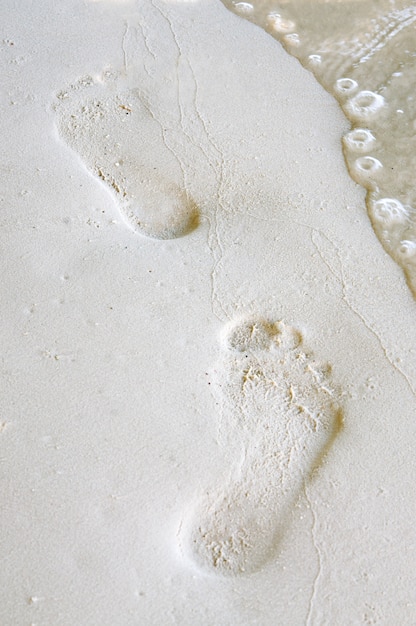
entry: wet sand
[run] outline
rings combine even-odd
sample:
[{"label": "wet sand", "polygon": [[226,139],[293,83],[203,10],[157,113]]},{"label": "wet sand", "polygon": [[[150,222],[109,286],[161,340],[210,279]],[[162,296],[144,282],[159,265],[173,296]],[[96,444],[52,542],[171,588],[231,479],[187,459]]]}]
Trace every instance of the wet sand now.
[{"label": "wet sand", "polygon": [[414,95],[416,80],[416,69],[414,45],[416,22],[416,8],[406,0],[367,2],[318,2],[310,0],[294,0],[277,5],[274,0],[243,2],[223,0],[226,7],[262,27],[282,44],[288,52],[297,58],[337,100],[351,124],[351,131],[343,137],[343,151],[351,177],[368,190],[366,202],[369,215],[374,231],[384,248],[403,269],[410,289],[416,296],[416,199],[413,175],[416,163],[416,101]]}]

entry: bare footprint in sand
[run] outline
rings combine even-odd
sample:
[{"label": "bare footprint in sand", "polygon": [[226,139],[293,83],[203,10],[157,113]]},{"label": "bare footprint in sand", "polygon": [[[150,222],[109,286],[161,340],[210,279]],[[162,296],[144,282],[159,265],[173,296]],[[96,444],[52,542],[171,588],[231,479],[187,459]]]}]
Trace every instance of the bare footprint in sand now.
[{"label": "bare footprint in sand", "polygon": [[228,427],[233,436],[239,432],[244,438],[244,456],[240,466],[236,468],[231,482],[220,487],[215,493],[199,503],[181,524],[179,539],[182,552],[193,564],[206,571],[223,575],[238,575],[257,571],[271,558],[288,521],[288,515],[298,496],[307,477],[318,464],[341,424],[342,416],[336,393],[329,380],[328,368],[320,366],[310,355],[301,349],[301,336],[297,331],[281,322],[272,323],[259,319],[240,322],[228,328],[224,340],[226,352],[216,372],[217,377],[216,386],[224,419],[229,421]]},{"label": "bare footprint in sand", "polygon": [[55,108],[58,130],[61,137],[80,157],[89,170],[105,183],[115,196],[121,215],[133,229],[147,236],[159,239],[170,239],[180,237],[192,231],[198,224],[198,210],[184,188],[182,172],[176,158],[169,150],[164,141],[163,130],[147,105],[143,96],[138,89],[130,89],[123,85],[121,78],[108,73],[104,80],[96,80],[87,76],[59,93]]}]

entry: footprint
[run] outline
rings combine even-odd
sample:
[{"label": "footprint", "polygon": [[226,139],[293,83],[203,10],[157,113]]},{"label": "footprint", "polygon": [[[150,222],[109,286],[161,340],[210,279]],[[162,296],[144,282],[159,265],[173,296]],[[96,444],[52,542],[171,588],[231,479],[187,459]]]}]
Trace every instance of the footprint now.
[{"label": "footprint", "polygon": [[328,367],[323,367],[301,348],[302,335],[282,322],[273,323],[260,319],[237,322],[227,329],[224,337],[225,353],[217,370],[216,388],[223,416],[227,421],[227,429],[233,438],[239,434],[244,438],[244,456],[231,481],[199,503],[181,524],[179,539],[182,554],[194,565],[208,572],[233,576],[251,573],[261,568],[273,555],[287,524],[290,511],[299,495],[305,480],[318,464],[341,425],[342,416],[336,392],[330,382]]},{"label": "footprint", "polygon": [[108,72],[105,80],[95,80],[88,76],[58,94],[55,108],[57,125],[60,136],[80,157],[89,170],[105,183],[114,195],[123,218],[134,230],[144,235],[159,239],[170,239],[180,237],[192,231],[198,225],[198,209],[180,182],[182,176],[180,164],[164,142],[163,129],[149,108],[139,90],[123,87],[121,80]]}]

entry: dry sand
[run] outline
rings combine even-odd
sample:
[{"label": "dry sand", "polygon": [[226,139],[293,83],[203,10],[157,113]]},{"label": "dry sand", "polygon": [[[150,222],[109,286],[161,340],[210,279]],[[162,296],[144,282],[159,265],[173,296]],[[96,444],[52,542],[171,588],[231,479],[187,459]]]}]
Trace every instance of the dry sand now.
[{"label": "dry sand", "polygon": [[303,67],[262,30],[228,12],[218,0],[187,2],[44,1],[41,5],[5,3],[2,20],[5,89],[2,101],[3,136],[2,249],[3,279],[1,461],[2,474],[0,623],[6,625],[255,625],[413,624],[415,612],[415,440],[416,337],[415,304],[402,272],[375,238],[365,207],[365,190],[349,178],[341,151],[341,136],[350,128],[337,103]]}]

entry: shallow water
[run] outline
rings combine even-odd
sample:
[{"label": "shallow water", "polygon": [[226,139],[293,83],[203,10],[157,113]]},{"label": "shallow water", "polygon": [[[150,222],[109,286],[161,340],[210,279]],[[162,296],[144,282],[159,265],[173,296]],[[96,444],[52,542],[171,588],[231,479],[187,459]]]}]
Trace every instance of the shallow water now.
[{"label": "shallow water", "polygon": [[282,43],[286,50],[298,59],[338,101],[351,124],[351,131],[343,138],[342,147],[351,177],[367,189],[367,209],[375,232],[384,248],[403,269],[412,292],[416,297],[416,190],[414,184],[414,175],[416,167],[416,100],[414,92],[416,84],[416,6],[403,0],[381,0],[375,1],[343,0],[253,0],[246,2],[235,0],[222,0],[227,8],[260,26]]}]

